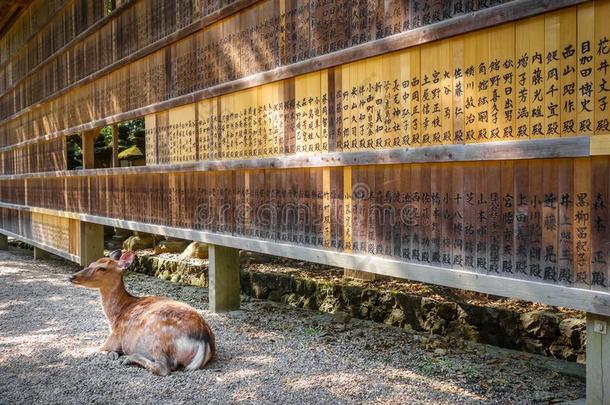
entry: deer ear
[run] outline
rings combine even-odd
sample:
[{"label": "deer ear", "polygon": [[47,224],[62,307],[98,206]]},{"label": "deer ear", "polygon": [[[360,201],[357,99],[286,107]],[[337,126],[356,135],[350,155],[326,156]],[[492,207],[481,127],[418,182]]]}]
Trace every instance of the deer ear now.
[{"label": "deer ear", "polygon": [[135,253],[131,251],[125,251],[120,257],[118,261],[118,268],[122,270],[124,270],[130,267],[130,266],[133,262],[135,258]]},{"label": "deer ear", "polygon": [[108,257],[116,261],[118,261],[120,258],[122,254],[122,250],[120,249],[118,249],[111,252],[110,252]]}]

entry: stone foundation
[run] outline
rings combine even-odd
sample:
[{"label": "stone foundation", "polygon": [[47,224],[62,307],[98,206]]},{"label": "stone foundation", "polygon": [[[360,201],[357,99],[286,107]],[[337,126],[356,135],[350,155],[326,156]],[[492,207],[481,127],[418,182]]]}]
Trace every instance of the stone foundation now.
[{"label": "stone foundation", "polygon": [[167,259],[160,257],[141,255],[137,255],[131,270],[132,270],[166,280],[178,283],[203,287],[208,287],[208,277],[207,266],[199,266],[191,264],[185,261],[181,261],[172,259]]},{"label": "stone foundation", "polygon": [[[572,318],[564,314],[541,311],[522,312],[461,302],[441,301],[418,295],[396,291],[385,291],[346,283],[315,280],[277,273],[259,272],[241,269],[241,293],[260,299],[265,299],[303,308],[344,315],[344,319],[351,317],[381,322],[406,329],[452,336],[506,348],[515,349],[571,361],[585,362],[586,323],[584,319]],[[151,256],[138,256],[134,270],[174,282],[204,287],[208,286],[207,265],[192,265],[187,262]]]}]

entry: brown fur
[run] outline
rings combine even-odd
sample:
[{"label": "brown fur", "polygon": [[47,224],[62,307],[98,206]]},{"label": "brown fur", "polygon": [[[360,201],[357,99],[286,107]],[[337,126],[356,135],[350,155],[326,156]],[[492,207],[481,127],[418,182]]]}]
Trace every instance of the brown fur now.
[{"label": "brown fur", "polygon": [[147,297],[135,297],[127,292],[124,285],[122,269],[118,268],[118,263],[125,264],[122,256],[120,262],[107,258],[101,258],[70,278],[72,283],[86,287],[99,289],[103,309],[110,327],[110,335],[100,349],[107,352],[127,355],[124,362],[139,364],[157,375],[166,375],[179,368],[185,367],[195,360],[199,346],[207,344],[209,348],[199,366],[200,369],[215,356],[215,338],[211,329],[200,314],[189,305],[166,298],[153,296]]}]

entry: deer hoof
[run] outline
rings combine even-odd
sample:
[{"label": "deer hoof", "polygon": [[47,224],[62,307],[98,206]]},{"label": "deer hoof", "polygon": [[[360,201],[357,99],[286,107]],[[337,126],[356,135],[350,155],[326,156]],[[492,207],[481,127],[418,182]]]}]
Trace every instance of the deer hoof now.
[{"label": "deer hoof", "polygon": [[113,361],[117,360],[119,358],[119,354],[117,352],[111,351],[106,354],[107,358]]}]

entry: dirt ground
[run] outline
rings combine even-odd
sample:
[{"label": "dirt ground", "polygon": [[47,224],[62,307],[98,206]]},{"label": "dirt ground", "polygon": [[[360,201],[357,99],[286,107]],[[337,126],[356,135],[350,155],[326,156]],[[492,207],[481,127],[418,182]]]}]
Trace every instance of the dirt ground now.
[{"label": "dirt ground", "polygon": [[517,352],[408,332],[393,327],[357,320],[344,324],[331,315],[297,309],[264,301],[242,299],[242,310],[226,314],[212,314],[207,309],[207,290],[195,287],[181,286],[139,274],[128,274],[125,280],[129,291],[139,295],[165,295],[191,303],[206,317],[216,333],[218,346],[217,359],[205,369],[192,372],[177,372],[167,377],[157,377],[138,367],[124,365],[96,353],[108,332],[96,291],[76,287],[68,283],[66,276],[77,268],[61,260],[33,261],[31,252],[13,249],[0,252],[0,404],[163,403],[229,403],[242,401],[248,403],[403,403],[452,404],[475,403],[555,403],[584,396],[584,381],[581,376],[568,376],[566,372],[582,374],[582,366]]}]

